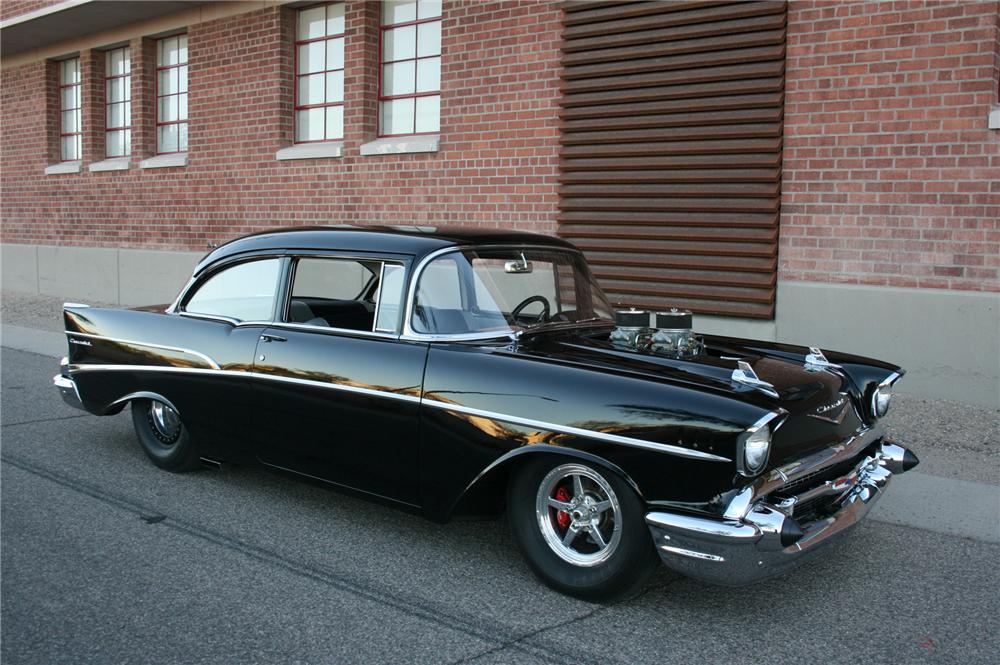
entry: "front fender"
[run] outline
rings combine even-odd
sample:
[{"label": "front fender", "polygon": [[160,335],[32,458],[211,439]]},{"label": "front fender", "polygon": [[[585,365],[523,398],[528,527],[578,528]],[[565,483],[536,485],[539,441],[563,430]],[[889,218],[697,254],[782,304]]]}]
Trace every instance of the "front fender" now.
[{"label": "front fender", "polygon": [[454,501],[441,518],[447,520],[457,513],[464,504],[470,507],[483,507],[488,512],[502,503],[504,491],[511,471],[529,455],[534,459],[539,455],[556,456],[581,460],[620,476],[637,494],[645,502],[642,491],[632,478],[622,468],[610,461],[594,454],[571,448],[545,444],[535,444],[514,449],[499,457],[483,469],[466,487]]}]

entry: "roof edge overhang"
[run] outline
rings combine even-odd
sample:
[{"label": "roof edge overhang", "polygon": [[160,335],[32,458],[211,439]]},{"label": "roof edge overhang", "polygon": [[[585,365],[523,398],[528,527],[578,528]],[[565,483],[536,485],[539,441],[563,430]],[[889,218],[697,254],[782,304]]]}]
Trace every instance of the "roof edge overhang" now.
[{"label": "roof edge overhang", "polygon": [[[60,44],[67,44],[66,54],[80,49],[71,47],[94,37],[134,24],[138,27],[175,15],[182,26],[284,4],[282,0],[231,0],[216,2],[208,0],[145,0],[141,2],[126,0],[65,0],[58,3],[0,21],[0,54],[4,59],[4,64],[18,64],[22,61],[58,57],[55,53]],[[98,47],[103,44],[96,40],[92,47]]]}]

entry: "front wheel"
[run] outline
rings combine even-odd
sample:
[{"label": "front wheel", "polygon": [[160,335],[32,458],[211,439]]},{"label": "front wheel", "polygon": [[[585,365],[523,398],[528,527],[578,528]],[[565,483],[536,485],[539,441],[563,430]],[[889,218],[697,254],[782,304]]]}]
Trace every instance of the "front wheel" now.
[{"label": "front wheel", "polygon": [[638,589],[656,568],[659,561],[646,526],[642,501],[625,481],[617,475],[583,462],[542,458],[526,464],[514,474],[508,488],[508,516],[514,536],[530,567],[547,585],[561,592],[588,600],[609,600],[629,595]]},{"label": "front wheel", "polygon": [[132,400],[132,418],[137,437],[144,452],[155,465],[166,470],[178,472],[196,468],[199,464],[200,458],[195,443],[181,421],[179,414],[169,405],[156,399]]}]

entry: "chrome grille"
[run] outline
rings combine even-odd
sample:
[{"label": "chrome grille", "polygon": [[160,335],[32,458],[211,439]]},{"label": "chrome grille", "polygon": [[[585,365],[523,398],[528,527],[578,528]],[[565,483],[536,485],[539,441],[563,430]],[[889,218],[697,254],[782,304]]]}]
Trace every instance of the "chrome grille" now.
[{"label": "chrome grille", "polygon": [[[772,495],[775,503],[802,496],[827,482],[841,477],[850,472],[877,447],[878,443],[872,443],[850,458],[829,466],[818,469],[788,483],[776,490]],[[834,509],[842,494],[827,494],[810,497],[803,501],[797,501],[792,507],[792,514],[801,524],[821,517],[828,510]]]}]

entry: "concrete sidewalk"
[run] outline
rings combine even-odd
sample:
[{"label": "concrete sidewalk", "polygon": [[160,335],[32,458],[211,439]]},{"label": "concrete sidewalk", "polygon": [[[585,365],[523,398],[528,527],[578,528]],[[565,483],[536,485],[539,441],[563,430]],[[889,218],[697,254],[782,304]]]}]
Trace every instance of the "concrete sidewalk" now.
[{"label": "concrete sidewalk", "polygon": [[0,344],[4,347],[57,358],[65,357],[68,351],[66,337],[64,333],[20,326],[3,324],[0,328]]},{"label": "concrete sidewalk", "polygon": [[[915,450],[923,462],[918,470],[894,479],[891,489],[871,514],[875,520],[994,543],[1000,543],[1000,481],[997,450],[1000,443],[1000,414],[988,408],[898,395],[887,420],[890,433]],[[11,308],[5,308],[3,324],[0,328],[0,344],[5,347],[57,358],[67,355],[67,343],[61,330],[61,301],[14,296],[20,310],[19,315],[11,316]],[[47,329],[30,326],[44,323]],[[30,325],[17,325],[17,319]],[[53,374],[59,369],[54,361]]]}]

